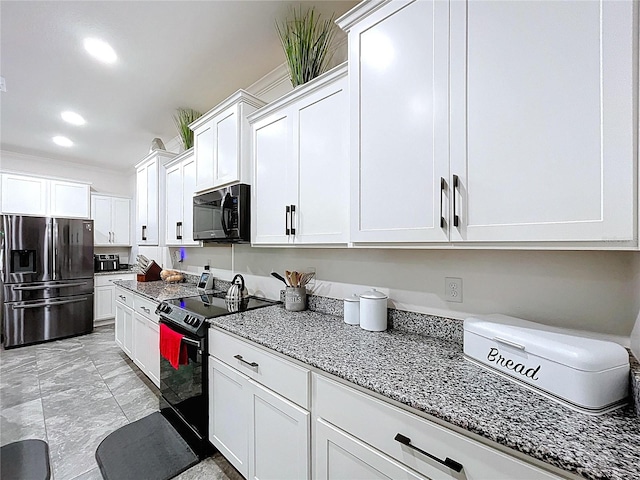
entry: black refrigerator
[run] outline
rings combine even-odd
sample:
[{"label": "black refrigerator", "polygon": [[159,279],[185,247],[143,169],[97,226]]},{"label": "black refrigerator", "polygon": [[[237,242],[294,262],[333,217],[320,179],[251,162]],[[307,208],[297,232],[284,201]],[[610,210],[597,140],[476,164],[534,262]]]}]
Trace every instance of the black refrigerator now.
[{"label": "black refrigerator", "polygon": [[2,303],[1,317],[3,346],[9,348],[66,337],[90,333],[93,328],[94,289],[93,270],[93,220],[11,215],[2,215],[0,225],[0,280],[2,284]]}]

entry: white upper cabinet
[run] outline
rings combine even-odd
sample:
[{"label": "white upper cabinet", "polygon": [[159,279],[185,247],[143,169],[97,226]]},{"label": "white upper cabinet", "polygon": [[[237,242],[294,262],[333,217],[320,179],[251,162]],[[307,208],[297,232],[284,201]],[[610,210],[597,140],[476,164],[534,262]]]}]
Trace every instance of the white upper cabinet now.
[{"label": "white upper cabinet", "polygon": [[261,100],[242,90],[238,90],[235,94],[191,124],[190,128],[194,131],[194,145],[196,168],[196,193],[238,182],[251,184],[250,151],[250,130],[246,117],[265,104]]},{"label": "white upper cabinet", "polygon": [[549,2],[510,2],[471,1],[451,3],[451,174],[459,176],[459,188],[454,192],[459,226],[452,229],[452,241],[621,241],[634,239],[634,106],[637,87],[634,83],[634,13],[631,1]]},{"label": "white upper cabinet", "polygon": [[341,65],[260,110],[250,117],[252,131],[254,164],[252,244],[324,244],[348,242],[349,197],[348,124],[348,103],[347,66]]},{"label": "white upper cabinet", "polygon": [[170,152],[155,150],[136,166],[137,187],[136,192],[137,209],[136,224],[136,244],[141,245],[159,245],[160,231],[164,231],[164,184],[165,176],[158,173],[161,165],[173,159],[176,155]]},{"label": "white upper cabinet", "polygon": [[199,242],[193,240],[193,195],[195,188],[195,181],[196,169],[195,158],[193,149],[188,149],[165,166],[166,210],[166,245],[199,245]]},{"label": "white upper cabinet", "polygon": [[90,218],[90,184],[16,174],[2,174],[1,187],[2,213],[9,214],[14,214],[80,218]]},{"label": "white upper cabinet", "polygon": [[2,174],[2,212],[6,214],[47,215],[49,201],[48,196],[48,188],[49,180],[42,178],[10,174]]},{"label": "white upper cabinet", "polygon": [[349,34],[351,153],[351,240],[355,242],[420,242],[448,240],[447,224],[441,224],[441,210],[446,208],[445,198],[441,193],[441,179],[448,178],[448,6],[446,2],[419,1],[411,3],[392,1],[350,27]]},{"label": "white upper cabinet", "polygon": [[349,33],[351,160],[351,240],[356,243],[416,243],[449,245],[458,242],[495,246],[507,243],[555,248],[636,246],[634,164],[634,106],[638,87],[634,83],[634,32],[637,28],[632,1],[569,2],[430,1],[363,2],[338,20],[338,24]]},{"label": "white upper cabinet", "polygon": [[94,246],[131,246],[130,231],[130,217],[131,201],[127,198],[110,196],[106,195],[91,194],[91,217],[94,221]]},{"label": "white upper cabinet", "polygon": [[89,218],[90,214],[90,186],[86,184],[56,180],[50,180],[50,204],[49,215],[57,217]]}]

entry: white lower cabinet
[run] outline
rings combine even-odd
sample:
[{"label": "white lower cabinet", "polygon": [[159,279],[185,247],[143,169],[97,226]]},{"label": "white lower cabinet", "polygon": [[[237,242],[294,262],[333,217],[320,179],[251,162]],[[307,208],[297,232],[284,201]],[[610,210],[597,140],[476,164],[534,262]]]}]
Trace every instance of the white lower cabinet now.
[{"label": "white lower cabinet", "polygon": [[208,366],[209,374],[209,440],[223,455],[244,477],[248,479],[249,433],[248,408],[249,394],[249,378],[215,358],[210,357]]},{"label": "white lower cabinet", "polygon": [[160,387],[160,362],[159,339],[159,317],[154,313],[158,304],[120,287],[116,287],[116,298],[115,309],[116,313],[115,326],[115,341],[134,362],[152,381],[156,386]]},{"label": "white lower cabinet", "polygon": [[311,478],[310,473],[310,413],[270,390],[250,380],[251,388],[251,423],[252,440],[250,452],[250,479],[263,479],[294,480]]},{"label": "white lower cabinet", "polygon": [[318,480],[374,480],[427,479],[425,477],[380,452],[363,442],[321,419],[317,418],[315,426],[315,441],[316,468],[314,478]]},{"label": "white lower cabinet", "polygon": [[126,354],[130,357],[132,356],[133,338],[133,310],[120,302],[116,302],[115,333],[115,341]]},{"label": "white lower cabinet", "polygon": [[115,274],[113,275],[102,275],[94,277],[94,323],[113,319],[116,315],[116,297],[114,281],[118,281],[135,280],[135,274],[123,274],[121,275]]},{"label": "white lower cabinet", "polygon": [[[302,480],[311,478],[310,465],[310,412],[283,396],[280,391],[273,391],[273,386],[284,379],[291,383],[291,368],[304,370],[281,358],[251,346],[247,343],[213,329],[209,334],[212,356],[209,363],[209,440],[246,479]],[[226,344],[229,350],[237,348],[238,353],[232,357],[232,367],[217,357],[219,350],[212,346]],[[297,387],[308,390],[308,370],[305,377],[293,377],[301,384]],[[211,340],[215,335],[215,343]],[[223,349],[221,355],[226,356]]]},{"label": "white lower cabinet", "polygon": [[[340,447],[326,444],[331,440],[315,441],[316,468],[322,472],[329,471],[331,476],[318,478],[358,478],[349,476],[353,469],[367,469],[382,465],[388,460],[401,463],[403,467],[415,475],[392,478],[413,478],[450,479],[466,478],[472,480],[558,480],[560,477],[469,438],[430,421],[327,378],[313,374],[313,409],[315,417],[346,432],[348,439],[358,438],[360,442],[341,440]],[[371,457],[371,448],[384,455],[379,458]],[[326,434],[334,440],[340,431]],[[449,466],[456,464],[462,466],[459,472]],[[408,440],[403,443],[396,438],[400,435]],[[362,465],[353,466],[353,463],[367,463],[366,467]],[[339,454],[335,452],[336,448],[343,450]],[[374,476],[364,478],[387,478]]]}]

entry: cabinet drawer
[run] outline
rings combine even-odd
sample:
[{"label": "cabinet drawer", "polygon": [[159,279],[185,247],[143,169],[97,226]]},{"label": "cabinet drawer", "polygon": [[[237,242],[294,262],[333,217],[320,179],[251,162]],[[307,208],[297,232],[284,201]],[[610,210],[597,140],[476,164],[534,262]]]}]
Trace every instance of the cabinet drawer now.
[{"label": "cabinet drawer", "polygon": [[155,323],[158,323],[158,317],[155,313],[158,303],[150,300],[139,295],[134,295],[134,305],[133,307],[135,312],[146,317],[151,320]]},{"label": "cabinet drawer", "polygon": [[113,281],[124,281],[135,280],[135,274],[113,274],[111,275],[98,275],[94,277],[94,284],[96,287],[103,286],[114,286]]},{"label": "cabinet drawer", "polygon": [[120,287],[116,287],[116,301],[130,308],[133,308],[133,301],[134,295],[131,291],[124,289]]},{"label": "cabinet drawer", "polygon": [[447,478],[459,478],[459,474],[425,455],[395,440],[396,435],[400,434],[410,439],[412,445],[444,461],[447,457],[462,465],[467,478],[496,480],[527,479],[539,479],[548,480],[561,478],[427,420],[390,405],[370,396],[318,375],[314,375],[314,414],[324,419],[420,473],[434,479]]},{"label": "cabinet drawer", "polygon": [[209,331],[209,348],[210,354],[248,376],[257,382],[271,389],[305,409],[309,409],[309,370],[300,367],[288,361],[233,337],[212,327]]}]

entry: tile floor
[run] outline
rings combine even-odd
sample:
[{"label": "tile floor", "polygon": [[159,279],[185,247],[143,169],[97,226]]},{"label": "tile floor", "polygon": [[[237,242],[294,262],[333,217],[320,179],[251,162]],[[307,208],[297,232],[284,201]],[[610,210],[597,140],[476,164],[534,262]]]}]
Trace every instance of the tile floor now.
[{"label": "tile floor", "polygon": [[[128,358],[114,342],[113,325],[97,328],[89,335],[8,350],[0,349],[0,445],[28,438],[42,439],[48,442],[53,476],[54,480],[98,480],[102,478],[95,460],[95,451],[100,442],[114,430],[158,410],[158,390]],[[241,480],[242,476],[218,453],[175,478],[181,480],[193,480],[204,478],[219,480]]]}]

